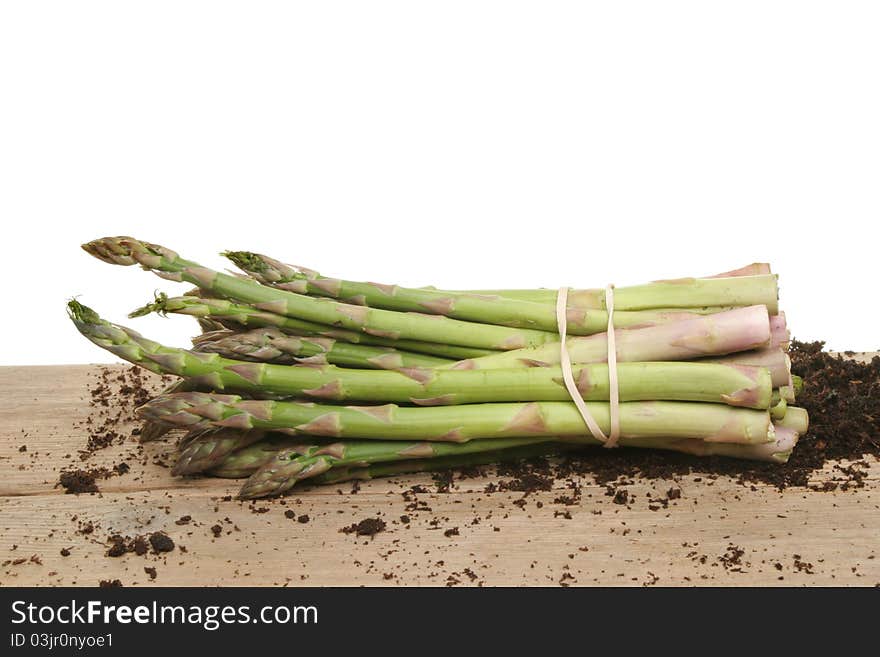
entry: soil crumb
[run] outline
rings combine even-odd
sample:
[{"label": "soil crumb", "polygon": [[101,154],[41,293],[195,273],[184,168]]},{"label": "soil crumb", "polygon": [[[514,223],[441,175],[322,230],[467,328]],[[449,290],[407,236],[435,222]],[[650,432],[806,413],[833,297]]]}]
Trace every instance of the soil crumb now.
[{"label": "soil crumb", "polygon": [[348,534],[354,534],[358,536],[367,536],[372,537],[386,529],[386,522],[378,518],[368,518],[341,529],[340,532]]},{"label": "soil crumb", "polygon": [[76,470],[64,471],[60,475],[58,484],[63,488],[66,494],[97,493],[99,489],[96,483],[96,477],[94,472],[78,469]]}]

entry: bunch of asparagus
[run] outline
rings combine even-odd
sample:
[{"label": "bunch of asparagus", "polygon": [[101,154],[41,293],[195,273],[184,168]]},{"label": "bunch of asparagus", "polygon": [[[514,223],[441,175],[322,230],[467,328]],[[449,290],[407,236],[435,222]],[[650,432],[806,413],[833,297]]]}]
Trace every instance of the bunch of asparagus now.
[{"label": "bunch of asparagus", "polygon": [[[173,313],[197,317],[202,330],[189,349],[165,347],[126,327],[110,323],[74,299],[67,307],[72,320],[84,337],[121,358],[157,373],[177,375],[181,380],[137,411],[146,422],[145,439],[182,429],[173,474],[247,478],[240,496],[253,498],[284,493],[300,481],[335,482],[415,471],[477,465],[598,445],[572,401],[562,379],[555,289],[452,291],[340,280],[254,253],[237,251],[224,253],[243,273],[229,274],[208,269],[164,247],[127,237],[112,237],[83,244],[84,250],[107,263],[140,266],[166,279],[197,286],[182,297],[159,296],[130,316]],[[615,328],[619,397],[620,445],[784,463],[809,422],[805,411],[793,405],[800,381],[792,377],[788,355],[789,332],[777,301],[777,277],[762,263],[710,277],[662,281],[616,289],[612,317]],[[603,289],[571,290],[566,311],[569,353],[577,388],[603,432],[610,429],[607,311]]]}]

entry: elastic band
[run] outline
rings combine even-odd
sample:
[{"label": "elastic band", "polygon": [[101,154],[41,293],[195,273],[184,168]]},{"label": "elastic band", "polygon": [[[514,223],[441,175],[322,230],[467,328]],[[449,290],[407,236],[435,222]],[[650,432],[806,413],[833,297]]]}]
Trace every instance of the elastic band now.
[{"label": "elastic band", "polygon": [[616,348],[613,318],[613,285],[607,285],[605,292],[606,309],[608,314],[607,339],[607,355],[609,386],[610,432],[608,436],[605,435],[590,413],[574,380],[571,361],[567,348],[567,309],[568,287],[559,288],[557,297],[556,316],[560,341],[560,364],[566,389],[592,435],[606,447],[611,448],[617,446],[620,433],[619,410],[619,395]]}]

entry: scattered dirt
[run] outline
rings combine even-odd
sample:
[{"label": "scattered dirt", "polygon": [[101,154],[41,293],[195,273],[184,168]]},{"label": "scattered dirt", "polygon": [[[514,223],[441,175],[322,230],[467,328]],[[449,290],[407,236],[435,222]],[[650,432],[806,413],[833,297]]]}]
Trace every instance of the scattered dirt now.
[{"label": "scattered dirt", "polygon": [[108,539],[110,546],[106,553],[107,557],[118,557],[131,553],[142,556],[148,553],[151,546],[155,554],[172,551],[175,545],[172,539],[162,532],[156,532],[148,535],[131,537],[118,534],[111,535]]}]

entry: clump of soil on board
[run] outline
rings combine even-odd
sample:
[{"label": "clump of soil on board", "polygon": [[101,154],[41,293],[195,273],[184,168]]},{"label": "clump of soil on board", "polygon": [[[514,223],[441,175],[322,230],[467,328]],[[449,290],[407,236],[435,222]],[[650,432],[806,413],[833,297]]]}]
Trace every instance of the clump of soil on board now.
[{"label": "clump of soil on board", "polygon": [[371,538],[386,529],[386,522],[378,518],[367,518],[349,526],[342,528],[340,531],[347,534],[354,534],[357,536],[367,536]]}]

